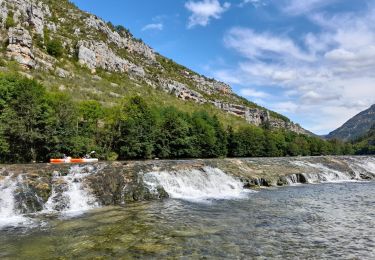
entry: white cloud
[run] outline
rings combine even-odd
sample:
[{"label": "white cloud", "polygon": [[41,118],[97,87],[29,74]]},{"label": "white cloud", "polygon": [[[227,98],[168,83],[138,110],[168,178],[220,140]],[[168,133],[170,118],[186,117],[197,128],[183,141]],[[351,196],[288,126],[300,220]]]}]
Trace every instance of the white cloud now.
[{"label": "white cloud", "polygon": [[[269,104],[270,108],[293,117],[297,120],[303,120],[305,127],[320,134],[327,133],[343,124],[346,120],[375,103],[375,9],[370,9],[363,13],[351,13],[331,15],[314,14],[308,17],[321,29],[317,32],[309,32],[299,35],[299,38],[292,38],[287,35],[268,32],[257,32],[248,28],[234,28],[228,31],[224,38],[224,42],[227,48],[235,51],[243,57],[234,70],[222,70],[214,75],[225,80],[225,76],[232,77],[236,84],[247,88],[249,81],[253,86],[248,96],[257,98],[256,94],[250,95],[259,91],[258,86],[266,86],[279,87],[281,93],[273,104]],[[319,6],[317,1],[308,1],[311,8]],[[307,11],[307,2],[305,8],[298,7]],[[277,98],[272,94],[272,100]]]},{"label": "white cloud", "polygon": [[242,1],[239,5],[239,7],[243,7],[248,4],[252,4],[254,7],[265,6],[266,4],[264,0],[242,0]]},{"label": "white cloud", "polygon": [[238,27],[230,30],[226,36],[224,40],[227,47],[235,49],[244,55],[248,58],[252,59],[262,57],[277,58],[281,58],[280,54],[293,57],[298,59],[305,60],[310,60],[313,58],[307,54],[302,52],[298,46],[290,39],[286,37],[282,36],[275,36],[268,32],[258,33],[250,29]]},{"label": "white cloud", "polygon": [[265,92],[264,92],[249,88],[244,88],[240,90],[240,94],[246,97],[259,98],[265,98],[269,96],[269,94]]},{"label": "white cloud", "polygon": [[196,26],[207,26],[212,19],[217,19],[221,18],[221,15],[229,9],[231,5],[228,1],[222,4],[217,0],[203,0],[201,1],[190,1],[186,2],[185,7],[188,10],[192,13],[189,19],[188,28],[192,28]]},{"label": "white cloud", "polygon": [[142,29],[142,31],[152,30],[156,30],[160,31],[163,30],[164,26],[162,23],[153,23],[145,25]]},{"label": "white cloud", "polygon": [[273,109],[282,113],[290,113],[297,112],[295,111],[299,108],[298,104],[295,103],[291,101],[288,101],[284,102],[280,102],[276,103],[271,106],[272,108]]},{"label": "white cloud", "polygon": [[[291,15],[299,15],[308,13],[317,10],[321,8],[332,4],[338,1],[339,0],[288,0],[286,4],[283,8],[283,11]],[[282,4],[285,4],[285,1],[281,1]]]}]

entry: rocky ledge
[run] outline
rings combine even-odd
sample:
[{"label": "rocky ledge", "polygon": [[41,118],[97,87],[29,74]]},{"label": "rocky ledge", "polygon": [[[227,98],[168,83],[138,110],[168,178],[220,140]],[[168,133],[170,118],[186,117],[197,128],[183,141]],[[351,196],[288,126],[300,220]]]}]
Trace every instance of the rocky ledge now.
[{"label": "rocky ledge", "polygon": [[[206,169],[219,169],[226,174],[242,182],[244,188],[255,189],[266,187],[290,185],[301,183],[315,183],[335,181],[368,180],[375,179],[375,157],[304,157],[302,158],[262,158],[238,159],[181,160],[116,162],[104,162],[86,165],[61,165],[41,164],[19,165],[0,165],[0,184],[5,179],[13,178],[17,184],[17,188],[14,193],[16,197],[18,211],[22,213],[29,213],[43,210],[49,199],[60,200],[56,205],[64,206],[64,196],[58,196],[65,192],[73,182],[79,182],[83,189],[87,190],[101,205],[120,205],[134,201],[152,200],[163,199],[169,196],[162,186],[150,187],[144,179],[145,174],[159,172],[168,173],[172,179],[179,174],[187,174],[200,172],[205,175],[209,174]],[[76,174],[68,184],[66,177]]]}]

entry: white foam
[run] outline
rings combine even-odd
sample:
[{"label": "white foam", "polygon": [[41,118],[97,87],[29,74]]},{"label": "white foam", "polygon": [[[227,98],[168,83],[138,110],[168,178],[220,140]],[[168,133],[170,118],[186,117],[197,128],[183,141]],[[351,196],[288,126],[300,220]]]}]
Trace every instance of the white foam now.
[{"label": "white foam", "polygon": [[50,197],[46,203],[44,213],[52,212],[56,212],[57,203],[58,199],[56,197],[60,196],[60,200],[61,199],[67,198],[67,204],[61,213],[64,216],[75,216],[80,215],[87,211],[95,208],[99,206],[97,202],[95,197],[82,185],[84,178],[88,176],[92,173],[93,169],[86,169],[90,166],[74,166],[70,168],[68,175],[64,176],[55,175],[54,180],[59,179],[66,184],[65,190],[60,194],[55,193],[56,187],[52,186],[52,193]]},{"label": "white foam", "polygon": [[351,175],[347,173],[341,172],[337,170],[332,169],[319,163],[313,163],[302,161],[296,161],[292,163],[296,164],[294,165],[300,166],[306,168],[314,169],[316,172],[312,173],[305,173],[303,174],[306,178],[309,183],[315,183],[326,182],[333,183],[344,182],[355,181]]},{"label": "white foam", "polygon": [[17,179],[13,178],[13,176],[8,176],[0,181],[0,229],[7,227],[21,226],[30,224],[32,221],[28,218],[17,212],[15,208],[15,203],[14,193],[17,188]]},{"label": "white foam", "polygon": [[157,186],[162,186],[171,198],[180,199],[191,201],[200,202],[212,200],[244,198],[251,191],[243,189],[243,184],[238,180],[233,177],[226,174],[224,172],[216,168],[206,167],[200,170],[163,171],[151,172],[144,175],[144,181],[151,189],[156,190]]}]

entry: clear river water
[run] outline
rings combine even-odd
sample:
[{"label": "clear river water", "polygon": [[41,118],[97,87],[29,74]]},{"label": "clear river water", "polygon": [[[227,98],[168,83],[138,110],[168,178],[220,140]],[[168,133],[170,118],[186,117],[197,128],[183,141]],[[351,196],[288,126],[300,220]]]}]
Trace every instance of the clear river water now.
[{"label": "clear river water", "polygon": [[344,182],[319,184],[298,185],[237,194],[238,198],[215,199],[207,197],[201,200],[189,197],[185,198],[179,194],[173,198],[161,201],[135,203],[119,207],[94,208],[76,215],[67,215],[50,212],[31,215],[20,225],[3,226],[0,231],[0,259],[135,259],[160,259],[171,258],[194,259],[198,258],[217,259],[375,259],[375,182]]}]

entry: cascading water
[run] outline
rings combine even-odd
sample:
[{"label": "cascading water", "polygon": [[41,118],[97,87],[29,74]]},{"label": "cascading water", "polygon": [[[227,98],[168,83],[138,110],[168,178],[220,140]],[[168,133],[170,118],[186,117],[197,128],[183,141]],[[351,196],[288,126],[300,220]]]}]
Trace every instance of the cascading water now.
[{"label": "cascading water", "polygon": [[308,183],[333,182],[337,182],[350,181],[354,180],[354,176],[352,176],[348,173],[346,173],[333,169],[327,167],[320,163],[312,163],[304,161],[296,161],[292,163],[294,164],[301,167],[309,169],[310,171],[312,170],[317,172],[311,173],[303,173],[303,175]]},{"label": "cascading water", "polygon": [[307,180],[305,178],[302,174],[294,174],[290,175],[285,177],[285,178],[288,184],[288,185],[293,186],[298,185],[302,183],[306,183]]},{"label": "cascading water", "polygon": [[222,172],[220,169],[208,167],[204,167],[203,169],[199,170],[164,171],[146,173],[143,177],[145,184],[149,186],[151,190],[156,190],[158,186],[162,186],[172,199],[173,198],[194,201],[204,201],[216,199],[229,199],[244,198],[249,191],[244,189],[242,182]]},{"label": "cascading water", "polygon": [[351,169],[355,172],[356,176],[356,178],[361,179],[371,179],[375,178],[375,157],[363,157],[359,158],[355,157],[350,157],[346,159]]},{"label": "cascading water", "polygon": [[0,180],[0,229],[4,227],[12,226],[16,226],[31,222],[28,218],[24,217],[21,213],[17,212],[16,207],[16,203],[14,194],[16,191],[18,183],[16,178],[11,175]]},{"label": "cascading water", "polygon": [[83,179],[88,176],[93,172],[94,168],[89,166],[74,166],[71,167],[68,175],[62,176],[58,173],[54,173],[54,184],[52,190],[52,194],[48,200],[45,206],[45,212],[52,212],[61,211],[65,215],[71,216],[78,215],[84,212],[99,206],[94,196],[84,187],[83,183]]}]

